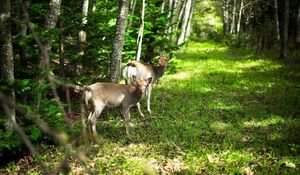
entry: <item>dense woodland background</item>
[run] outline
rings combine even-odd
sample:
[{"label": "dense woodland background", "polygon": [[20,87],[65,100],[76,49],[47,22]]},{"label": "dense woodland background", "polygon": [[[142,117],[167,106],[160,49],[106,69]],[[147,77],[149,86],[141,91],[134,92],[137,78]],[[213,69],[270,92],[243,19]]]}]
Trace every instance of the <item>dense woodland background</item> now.
[{"label": "dense woodland background", "polygon": [[[253,49],[256,53],[270,51],[274,53],[274,58],[284,62],[300,63],[300,0],[139,0],[71,0],[67,1],[61,0],[2,0],[0,7],[0,47],[1,67],[0,98],[2,109],[0,115],[0,158],[2,166],[29,152],[34,156],[39,157],[34,145],[61,145],[67,148],[69,143],[65,138],[76,138],[82,129],[80,120],[82,116],[80,94],[71,87],[75,84],[80,86],[100,81],[121,82],[120,72],[127,62],[134,59],[149,62],[156,63],[159,54],[175,53],[180,49],[189,47],[191,43],[209,41],[216,43],[223,43],[230,48]],[[167,74],[173,74],[181,70],[181,59],[175,57],[168,66]],[[36,160],[42,164],[40,159]],[[77,119],[78,123],[74,124]]]}]

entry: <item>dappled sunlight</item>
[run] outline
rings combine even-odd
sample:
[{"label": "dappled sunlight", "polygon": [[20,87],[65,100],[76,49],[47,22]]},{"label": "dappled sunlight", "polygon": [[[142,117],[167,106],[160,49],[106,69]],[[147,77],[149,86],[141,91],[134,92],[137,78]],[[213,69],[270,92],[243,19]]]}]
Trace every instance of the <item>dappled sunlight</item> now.
[{"label": "dappled sunlight", "polygon": [[279,116],[271,116],[271,117],[261,120],[260,120],[253,118],[250,120],[246,121],[243,123],[244,127],[250,128],[255,127],[266,127],[272,125],[280,124],[284,124],[285,122],[284,118]]}]

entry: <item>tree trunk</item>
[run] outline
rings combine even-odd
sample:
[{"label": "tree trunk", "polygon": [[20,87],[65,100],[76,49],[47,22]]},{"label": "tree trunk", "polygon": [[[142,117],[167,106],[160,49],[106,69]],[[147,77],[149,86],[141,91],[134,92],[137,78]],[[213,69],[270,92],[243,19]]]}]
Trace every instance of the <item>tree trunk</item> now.
[{"label": "tree trunk", "polygon": [[192,0],[187,0],[186,5],[184,9],[184,13],[183,20],[181,25],[181,29],[180,34],[178,38],[177,43],[178,45],[182,44],[185,40],[185,35],[188,24],[188,20],[190,15],[191,9]]},{"label": "tree trunk", "polygon": [[111,67],[110,78],[111,82],[118,83],[120,78],[120,67],[122,60],[122,54],[124,42],[126,26],[127,24],[128,11],[129,5],[129,0],[119,0],[119,10],[117,20],[116,28],[116,32],[115,37],[113,43],[111,59]]},{"label": "tree trunk", "polygon": [[222,5],[221,3],[222,8],[222,12],[223,24],[223,35],[226,36],[227,36],[227,35],[229,32],[230,27],[229,22],[229,0],[224,0],[223,3]]},{"label": "tree trunk", "polygon": [[137,40],[137,45],[136,60],[139,61],[140,61],[142,46],[143,33],[144,27],[144,21],[145,5],[145,0],[142,0],[142,8],[141,12],[140,27]]},{"label": "tree trunk", "polygon": [[95,12],[96,10],[96,0],[93,0],[92,8],[92,12]]},{"label": "tree trunk", "polygon": [[[50,6],[45,20],[45,30],[48,31],[54,28],[55,28],[58,19],[59,13],[60,15],[61,0],[51,0],[49,6]],[[50,66],[49,63],[50,52],[52,47],[51,37],[49,36],[45,39],[44,46],[44,51],[40,51],[40,57],[39,64],[40,68],[48,73],[49,73]]]},{"label": "tree trunk", "polygon": [[277,0],[274,0],[274,18],[276,26],[276,36],[277,40],[280,40],[280,31],[279,26],[280,28],[279,24],[278,11],[278,4]]},{"label": "tree trunk", "polygon": [[[10,0],[4,0],[1,2],[0,11],[0,48],[1,70],[1,80],[3,81],[10,82],[14,81],[14,65],[13,54],[11,36],[11,24],[10,20],[11,16],[11,7]],[[2,103],[8,103],[9,109],[7,109],[7,111],[6,115],[14,122],[16,122],[15,113],[15,93],[13,88],[6,92],[7,97],[6,98],[6,102],[2,101]]]},{"label": "tree trunk", "polygon": [[280,36],[281,40],[280,59],[285,59],[287,56],[287,51],[288,33],[289,17],[289,0],[283,0],[283,9],[282,20]]},{"label": "tree trunk", "polygon": [[190,12],[188,20],[188,23],[186,29],[185,38],[184,42],[185,40],[186,42],[189,37],[191,33],[191,27],[193,12],[195,0],[192,0]]},{"label": "tree trunk", "polygon": [[[132,0],[130,3],[130,7],[129,12],[130,10],[130,15],[133,16],[135,11],[136,4],[136,0]],[[132,23],[132,19],[131,18],[128,22],[128,25],[126,29],[127,30],[131,27]]]},{"label": "tree trunk", "polygon": [[298,46],[299,48],[300,46],[300,0],[298,0],[298,7],[297,20],[297,24],[296,22],[297,28],[296,38],[296,42]]},{"label": "tree trunk", "polygon": [[236,20],[235,22],[236,16],[236,0],[233,0],[233,5],[232,18],[230,32],[231,34],[235,33],[235,32],[236,23],[235,25]]},{"label": "tree trunk", "polygon": [[243,4],[244,6],[243,2],[245,1],[241,0],[240,5],[239,13],[237,27],[237,33],[241,32],[240,31],[241,20],[243,11]]},{"label": "tree trunk", "polygon": [[[89,4],[89,0],[85,0],[83,1],[82,12],[83,17],[82,19],[81,26],[84,27],[87,23],[88,8]],[[86,32],[84,30],[80,30],[79,35],[79,41],[82,45],[82,43],[86,43]],[[81,55],[83,55],[83,51],[81,51]]]}]

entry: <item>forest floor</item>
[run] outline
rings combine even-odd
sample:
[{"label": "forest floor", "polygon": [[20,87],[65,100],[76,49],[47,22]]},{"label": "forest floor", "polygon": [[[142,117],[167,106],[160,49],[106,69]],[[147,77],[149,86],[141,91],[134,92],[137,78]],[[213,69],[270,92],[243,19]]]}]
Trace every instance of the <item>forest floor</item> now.
[{"label": "forest floor", "polygon": [[[138,116],[135,108],[132,113],[132,132],[130,137],[125,137],[125,129],[120,113],[115,109],[108,109],[105,116],[96,123],[99,134],[99,141],[78,144],[76,150],[80,152],[77,157],[70,153],[69,163],[72,174],[230,174],[298,174],[300,170],[300,64],[292,60],[282,61],[272,58],[274,53],[270,52],[257,52],[245,49],[231,49],[221,44],[209,43],[190,43],[188,47],[182,49],[175,54],[177,58],[170,66],[177,64],[180,68],[177,73],[164,75],[153,89],[152,104],[152,115],[148,114],[143,118]],[[63,148],[51,146],[43,146],[41,158],[47,166],[53,169],[57,168],[64,156]],[[16,163],[9,164],[6,168],[0,171],[4,173],[24,172],[26,174],[40,174],[41,168],[36,161],[29,160],[31,163],[20,166]],[[79,160],[86,161],[85,165],[81,164]],[[146,106],[144,99],[142,105]],[[146,108],[143,113],[147,113]]]}]

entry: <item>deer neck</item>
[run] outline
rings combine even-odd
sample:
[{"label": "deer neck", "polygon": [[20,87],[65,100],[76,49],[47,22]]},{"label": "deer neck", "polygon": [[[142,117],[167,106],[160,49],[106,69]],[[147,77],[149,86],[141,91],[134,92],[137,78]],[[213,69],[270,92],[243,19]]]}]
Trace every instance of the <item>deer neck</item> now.
[{"label": "deer neck", "polygon": [[157,78],[158,78],[162,77],[165,71],[167,66],[159,66],[161,65],[157,66],[156,65],[155,70],[156,74]]}]

